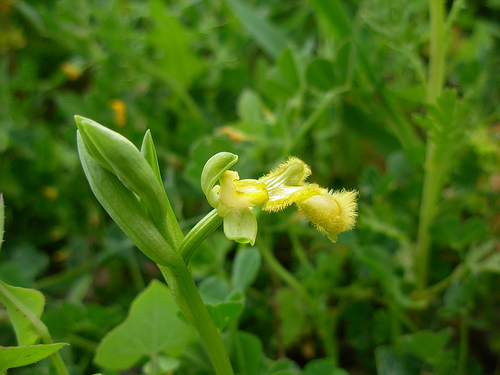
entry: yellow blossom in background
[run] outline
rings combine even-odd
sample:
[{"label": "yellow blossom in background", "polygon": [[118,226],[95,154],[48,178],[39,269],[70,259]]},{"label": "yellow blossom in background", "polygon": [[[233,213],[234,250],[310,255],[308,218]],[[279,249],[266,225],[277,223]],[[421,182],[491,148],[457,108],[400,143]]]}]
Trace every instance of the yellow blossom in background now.
[{"label": "yellow blossom in background", "polygon": [[67,62],[63,62],[60,67],[62,71],[63,71],[70,81],[74,81],[78,79],[81,75],[83,71],[83,69],[79,66],[78,65]]},{"label": "yellow blossom in background", "polygon": [[126,125],[127,121],[127,117],[126,104],[121,100],[117,99],[113,99],[110,103],[110,106],[113,111],[114,115],[114,121],[116,125],[122,127]]}]

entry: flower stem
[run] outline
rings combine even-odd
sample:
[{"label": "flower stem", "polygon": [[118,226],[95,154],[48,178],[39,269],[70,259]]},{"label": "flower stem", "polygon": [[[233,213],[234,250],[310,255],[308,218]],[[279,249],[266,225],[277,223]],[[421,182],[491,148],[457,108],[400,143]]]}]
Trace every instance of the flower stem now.
[{"label": "flower stem", "polygon": [[215,231],[221,224],[223,219],[217,214],[217,210],[214,209],[196,224],[186,236],[182,242],[179,248],[179,253],[184,260],[185,264],[189,264],[189,261],[196,248],[200,245],[203,240]]},{"label": "flower stem", "polygon": [[217,375],[234,375],[230,360],[218,331],[213,322],[203,301],[188,269],[182,258],[179,256],[176,262],[171,264],[167,267],[159,266],[162,273],[181,311],[197,330],[212,362],[214,368]]},{"label": "flower stem", "polygon": [[177,256],[172,256],[168,266],[159,266],[162,273],[169,286],[177,304],[182,312],[198,331],[199,335],[207,350],[217,375],[234,375],[234,373],[227,353],[219,333],[212,320],[189,271],[188,266],[189,260],[195,250],[204,239],[214,232],[217,227],[222,223],[222,218],[218,216],[216,210],[213,210],[196,224],[186,236],[180,245]]}]

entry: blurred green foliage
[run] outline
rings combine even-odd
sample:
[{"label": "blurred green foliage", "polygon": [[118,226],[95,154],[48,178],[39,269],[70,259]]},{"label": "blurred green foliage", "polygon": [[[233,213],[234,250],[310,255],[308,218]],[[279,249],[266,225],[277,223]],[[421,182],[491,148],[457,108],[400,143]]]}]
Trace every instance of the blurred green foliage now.
[{"label": "blurred green foliage", "polygon": [[[200,187],[200,174],[205,162],[216,152],[226,151],[239,154],[238,170],[242,178],[258,178],[289,155],[296,155],[312,166],[314,180],[323,186],[360,190],[359,221],[354,231],[341,235],[336,245],[318,233],[294,210],[272,215],[257,213],[259,224],[257,247],[271,252],[298,279],[326,317],[321,328],[315,325],[310,306],[265,263],[256,275],[235,274],[230,264],[244,255],[219,233],[205,242],[193,257],[193,273],[227,336],[235,369],[245,374],[314,374],[375,373],[493,374],[499,372],[500,342],[499,239],[500,233],[500,5],[497,0],[447,2],[445,85],[449,89],[434,107],[426,105],[430,28],[427,2],[387,0],[337,1],[152,0],[76,1],[0,0],[0,189],[5,201],[5,239],[0,256],[0,279],[9,284],[41,290],[48,300],[42,319],[56,340],[71,343],[60,351],[72,374],[91,374],[103,370],[94,361],[97,346],[107,332],[125,320],[130,303],[151,279],[161,277],[158,271],[111,222],[92,195],[78,160],[73,116],[78,113],[110,127],[139,145],[146,129],[151,129],[160,161],[165,188],[185,231],[210,210]],[[424,174],[426,133],[442,146],[436,160],[443,170],[443,187],[430,230],[431,246],[427,288],[418,291],[414,255]],[[206,355],[197,342],[190,344],[174,365],[165,358],[165,368],[179,368],[175,374],[211,374]],[[14,345],[16,340],[5,313],[0,309],[0,345]],[[42,361],[33,368],[11,370],[11,374],[52,373],[50,361]],[[256,278],[243,300],[230,295],[228,285],[247,287]]]}]

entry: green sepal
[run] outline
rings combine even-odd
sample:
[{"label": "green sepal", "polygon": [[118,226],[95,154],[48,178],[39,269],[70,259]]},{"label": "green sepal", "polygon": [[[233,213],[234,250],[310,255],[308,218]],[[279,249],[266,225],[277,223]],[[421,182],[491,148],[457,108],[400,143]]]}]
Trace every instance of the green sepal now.
[{"label": "green sepal", "polygon": [[79,129],[81,136],[89,155],[102,167],[113,174],[129,189],[140,197],[144,202],[148,208],[155,222],[160,226],[164,225],[167,214],[167,202],[163,186],[156,176],[154,171],[141,153],[129,140],[117,133],[103,126],[92,120],[79,116],[74,116]]},{"label": "green sepal", "polygon": [[253,246],[254,245],[258,228],[256,219],[254,214],[250,208],[245,208],[237,211],[233,210],[226,214],[223,219],[224,233],[229,240],[233,240],[239,243],[249,243]]},{"label": "green sepal", "polygon": [[216,192],[214,192],[213,187],[225,171],[237,162],[239,156],[228,152],[220,152],[210,158],[206,163],[202,171],[201,178],[201,186],[203,191],[206,196],[208,201],[212,207],[217,208],[219,203],[219,198]]},{"label": "green sepal", "polygon": [[141,251],[152,260],[158,264],[165,266],[169,264],[171,257],[177,255],[174,251],[172,244],[168,243],[164,236],[160,232],[134,193],[125,187],[123,183],[114,175],[101,166],[94,158],[90,156],[79,130],[77,134],[79,157],[88,181],[94,194],[100,203],[111,217]]},{"label": "green sepal", "polygon": [[150,130],[148,129],[144,135],[140,151],[143,156],[153,170],[160,184],[163,184],[163,182],[160,171],[156,150]]},{"label": "green sepal", "polygon": [[[156,150],[150,130],[148,129],[144,136],[140,151],[154,172],[161,186],[163,186],[163,181],[162,179]],[[167,200],[167,214],[165,219],[168,233],[164,234],[164,235],[172,237],[176,248],[178,249],[184,237],[174,213],[167,194],[163,188],[166,202]]]}]

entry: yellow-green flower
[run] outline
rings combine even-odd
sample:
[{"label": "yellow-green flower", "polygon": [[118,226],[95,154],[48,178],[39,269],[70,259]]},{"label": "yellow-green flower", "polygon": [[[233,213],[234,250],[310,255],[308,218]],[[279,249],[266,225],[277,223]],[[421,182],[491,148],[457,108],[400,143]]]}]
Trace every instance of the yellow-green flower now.
[{"label": "yellow-green flower", "polygon": [[[293,203],[297,204],[300,211],[304,213],[317,229],[326,234],[334,243],[339,233],[353,228],[357,215],[357,191],[330,191],[317,185],[305,182],[311,173],[310,168],[300,159],[292,157],[276,169],[258,180],[240,180],[237,172],[228,170],[237,160],[237,156],[229,153],[220,153],[211,158],[206,164],[202,174],[202,187],[211,205],[217,209],[218,215],[224,218],[224,231],[227,237],[238,242],[254,244],[257,231],[257,223],[252,210],[254,206],[260,206],[264,211],[275,212],[282,210]],[[218,179],[220,185],[213,186]]]}]

